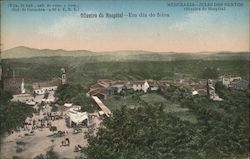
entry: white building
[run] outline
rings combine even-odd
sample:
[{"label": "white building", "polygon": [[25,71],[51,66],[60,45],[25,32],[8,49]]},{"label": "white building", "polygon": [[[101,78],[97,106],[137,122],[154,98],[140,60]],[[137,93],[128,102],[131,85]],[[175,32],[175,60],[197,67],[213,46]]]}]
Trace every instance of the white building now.
[{"label": "white building", "polygon": [[88,127],[89,124],[89,122],[88,113],[86,112],[79,112],[77,111],[73,108],[72,108],[67,112],[68,120],[69,127],[73,126],[71,125],[74,124],[76,125],[83,124],[85,121]]},{"label": "white building", "polygon": [[59,85],[61,85],[62,82],[61,79],[57,78],[59,79],[51,80],[53,81],[43,82],[33,83],[33,89],[36,94],[41,95],[47,93],[45,92],[55,91]]},{"label": "white building", "polygon": [[61,78],[59,78],[49,81],[45,82],[41,82],[33,83],[33,89],[36,94],[41,95],[47,93],[45,92],[55,91],[59,85],[63,84],[63,85],[67,83],[67,78],[66,73],[64,68],[61,69],[62,73]]},{"label": "white building", "polygon": [[159,83],[157,81],[153,80],[147,80],[147,82],[151,91],[157,91],[159,88]]},{"label": "white building", "polygon": [[132,89],[135,91],[141,91],[141,90],[145,92],[145,94],[148,90],[150,86],[149,85],[147,81],[134,81],[136,82],[132,82]]},{"label": "white building", "polygon": [[234,77],[230,76],[226,76],[222,78],[222,81],[223,85],[227,87],[228,88],[229,86],[230,88],[232,83],[242,80],[241,79],[241,77]]}]

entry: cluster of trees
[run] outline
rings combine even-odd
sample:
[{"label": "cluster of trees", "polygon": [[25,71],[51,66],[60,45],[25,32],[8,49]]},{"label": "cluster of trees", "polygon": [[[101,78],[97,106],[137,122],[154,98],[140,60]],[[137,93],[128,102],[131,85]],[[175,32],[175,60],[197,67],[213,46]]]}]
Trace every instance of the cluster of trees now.
[{"label": "cluster of trees", "polygon": [[183,98],[186,94],[185,88],[172,88],[172,93],[176,93],[181,99],[170,98],[169,94],[165,94],[166,98],[176,102],[179,100],[182,107],[187,107],[196,115],[198,122],[194,124],[187,121],[183,121],[172,114],[166,113],[162,110],[165,108],[161,105],[159,107],[146,105],[142,107],[131,109],[123,107],[119,110],[114,111],[113,117],[104,120],[103,125],[95,136],[89,136],[89,145],[84,151],[88,158],[103,159],[114,158],[121,159],[130,158],[134,159],[145,158],[157,158],[162,159],[171,158],[195,158],[199,159],[230,158],[243,158],[247,156],[249,152],[249,113],[250,95],[249,90],[244,91],[230,90],[225,89],[220,92],[225,94],[224,101],[220,102],[211,101],[209,98],[196,96],[187,96]]},{"label": "cluster of trees", "polygon": [[11,93],[6,91],[0,90],[0,118],[1,124],[0,129],[1,127],[1,133],[10,132],[24,125],[23,124],[23,123],[27,117],[32,117],[33,109],[33,108],[29,106],[24,103],[16,102],[11,102],[10,100],[12,99],[12,95]]},{"label": "cluster of trees", "polygon": [[89,145],[84,151],[89,158],[102,159],[108,159],[112,158],[121,159],[132,158],[130,159],[149,158],[184,158],[188,154],[191,156],[197,155],[194,149],[190,149],[197,146],[192,142],[193,134],[192,124],[180,121],[177,117],[164,113],[163,107],[157,107],[147,106],[145,107],[141,107],[134,109],[130,109],[123,107],[119,110],[115,111],[112,118],[106,119],[103,123],[104,127],[99,129],[97,135],[89,138]]},{"label": "cluster of trees", "polygon": [[65,103],[71,103],[82,106],[82,111],[93,112],[94,112],[95,108],[96,108],[95,105],[94,101],[91,97],[87,97],[86,94],[86,92],[82,86],[78,84],[66,84],[64,85],[60,85],[56,91],[55,94],[56,99],[57,97],[57,103],[61,105],[62,105]]},{"label": "cluster of trees", "polygon": [[211,157],[216,158],[233,158],[242,157],[242,155],[247,155],[249,152],[250,141],[249,140],[249,133],[250,129],[249,116],[250,95],[249,90],[244,91],[232,90],[225,89],[220,91],[224,93],[224,101],[220,102],[214,102],[206,98],[196,97],[192,98],[188,98],[185,102],[181,102],[183,106],[187,106],[196,115],[199,120],[196,126],[196,131],[200,131],[199,132],[201,136],[202,144],[199,149],[210,152]]},{"label": "cluster of trees", "polygon": [[58,154],[54,151],[53,151],[52,147],[50,150],[45,153],[47,154],[41,154],[35,157],[34,159],[59,159],[60,158]]},{"label": "cluster of trees", "polygon": [[184,99],[188,97],[192,94],[190,93],[191,91],[189,88],[185,87],[173,86],[175,85],[170,85],[171,86],[167,89],[168,90],[160,93],[160,94],[168,100],[174,103],[181,102],[179,101],[186,100]]}]

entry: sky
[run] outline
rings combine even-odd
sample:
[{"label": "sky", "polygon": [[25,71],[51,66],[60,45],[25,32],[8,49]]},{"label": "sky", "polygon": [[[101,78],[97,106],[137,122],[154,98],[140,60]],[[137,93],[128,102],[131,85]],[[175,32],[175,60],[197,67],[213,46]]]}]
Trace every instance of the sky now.
[{"label": "sky", "polygon": [[[160,52],[192,52],[215,51],[231,51],[235,52],[242,51],[249,51],[249,4],[248,0],[212,0],[206,1],[202,0],[196,1],[188,0],[189,3],[193,2],[197,5],[204,2],[215,3],[222,3],[225,10],[221,11],[213,11],[209,10],[203,11],[185,11],[183,6],[168,6],[170,2],[178,4],[187,2],[187,0],[130,0],[126,1],[118,0],[109,0],[103,1],[99,0],[87,1],[73,0],[69,1],[51,0],[40,1],[24,0],[3,0],[1,6],[1,39],[2,49],[5,50],[20,46],[42,49],[88,50],[100,52],[105,51],[128,50],[140,50]],[[170,15],[167,17],[149,17],[145,18],[139,17],[107,18],[81,18],[81,13],[95,13],[99,16],[99,13],[122,13],[125,15],[132,13],[139,15],[142,11],[148,15],[151,13],[164,13]],[[13,11],[13,5],[23,6],[30,5],[36,6],[52,4],[64,6],[75,5],[77,10],[73,11]],[[241,6],[226,6],[225,3],[236,3],[241,3]],[[216,6],[211,7],[216,8]]]}]

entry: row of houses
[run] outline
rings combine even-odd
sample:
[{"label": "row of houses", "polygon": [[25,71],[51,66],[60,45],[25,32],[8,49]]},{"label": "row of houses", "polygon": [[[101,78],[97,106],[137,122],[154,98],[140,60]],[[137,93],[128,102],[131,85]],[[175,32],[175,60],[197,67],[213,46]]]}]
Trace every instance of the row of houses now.
[{"label": "row of houses", "polygon": [[[206,80],[170,80],[160,81],[152,80],[130,81],[114,81],[105,79],[107,80],[98,80],[96,84],[92,85],[89,90],[88,95],[93,96],[97,96],[102,99],[106,99],[109,96],[113,95],[117,93],[119,94],[121,91],[126,89],[130,90],[147,92],[149,91],[156,91],[158,90],[163,91],[167,89],[171,85],[183,85],[191,87],[193,94],[206,95],[208,94],[207,91]],[[34,92],[39,95],[47,92],[56,90],[58,86],[67,82],[66,74],[64,70],[61,77],[62,78],[57,78],[50,81],[33,83],[32,86]],[[24,87],[24,78],[20,77],[12,76],[14,77],[4,79],[4,89],[10,91],[14,94],[22,94],[26,92],[26,90]],[[245,80],[240,77],[234,76],[222,76],[220,79],[224,85],[228,88],[240,89],[241,90],[249,88],[249,82]],[[215,92],[214,85],[215,81],[209,81],[212,82],[209,87],[209,93]]]},{"label": "row of houses", "polygon": [[147,92],[150,90],[153,91],[157,91],[160,87],[159,83],[157,81],[151,80],[133,81],[115,81],[104,79],[102,80],[98,80],[96,84],[90,86],[89,91],[87,94],[89,96],[96,96],[101,99],[106,99],[107,97],[112,95],[121,93],[122,90],[129,90],[131,89],[135,91],[142,91],[146,93]]},{"label": "row of houses", "polygon": [[144,91],[142,92],[146,93],[149,91],[163,91],[165,90],[172,85],[180,86],[183,85],[191,87],[192,90],[197,92],[195,94],[203,95],[207,95],[207,93],[206,82],[190,80],[174,80],[176,81],[170,80],[161,81],[151,80],[131,81],[115,81],[104,79],[106,80],[98,80],[96,84],[90,86],[89,92],[86,94],[89,96],[96,96],[100,98],[101,99],[106,99],[106,98],[115,94],[118,94],[123,90]]},{"label": "row of houses", "polygon": [[[215,83],[219,80],[182,80],[184,79],[178,80],[170,80],[160,81],[152,80],[130,81],[114,81],[106,79],[103,80],[98,80],[96,84],[90,86],[89,92],[86,94],[89,96],[96,96],[100,98],[101,99],[106,99],[106,98],[115,94],[119,94],[122,90],[128,90],[148,92],[149,91],[163,91],[167,89],[171,86],[169,85],[181,86],[185,86],[190,88],[192,92],[192,95],[196,95],[205,96],[209,95],[211,99],[216,101],[220,101],[222,100],[215,92]],[[231,77],[227,79],[229,77],[225,77],[221,78],[223,85],[224,85],[229,88],[242,89],[247,89],[249,85],[249,82],[240,78],[241,77]]]}]

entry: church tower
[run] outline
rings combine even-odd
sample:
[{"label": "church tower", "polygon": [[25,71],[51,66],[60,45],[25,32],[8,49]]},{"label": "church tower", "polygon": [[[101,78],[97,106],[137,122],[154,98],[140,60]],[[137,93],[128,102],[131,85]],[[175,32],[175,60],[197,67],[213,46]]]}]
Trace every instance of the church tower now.
[{"label": "church tower", "polygon": [[63,85],[67,83],[67,78],[66,73],[64,68],[60,69],[62,70],[62,74],[61,78],[62,82]]}]

